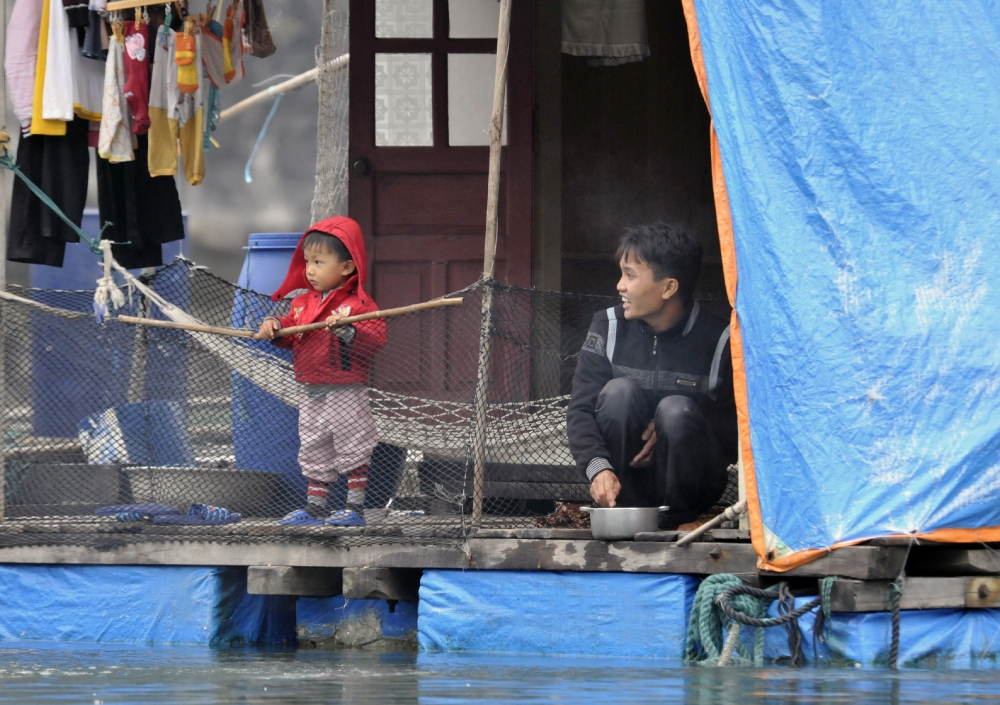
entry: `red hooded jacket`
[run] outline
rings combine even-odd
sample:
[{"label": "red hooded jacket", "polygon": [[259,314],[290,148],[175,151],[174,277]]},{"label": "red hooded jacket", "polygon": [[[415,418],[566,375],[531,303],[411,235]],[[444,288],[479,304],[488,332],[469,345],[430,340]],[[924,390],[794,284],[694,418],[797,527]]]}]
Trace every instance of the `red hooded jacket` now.
[{"label": "red hooded jacket", "polygon": [[[298,289],[308,289],[292,300],[289,315],[278,319],[283,328],[322,321],[342,306],[349,306],[351,316],[378,310],[378,306],[363,289],[367,276],[367,260],[361,228],[353,219],[337,216],[314,224],[301,238],[295,251],[284,282],[272,296],[272,301],[279,301],[289,293]],[[386,324],[380,318],[354,324],[356,332],[352,341],[344,343],[332,330],[320,330],[274,339],[274,345],[292,349],[296,381],[308,384],[368,384],[371,361],[374,355],[386,342]],[[330,292],[324,302],[321,292],[313,290],[306,279],[303,243],[307,233],[319,231],[339,238],[350,252],[357,270],[341,287]]]}]

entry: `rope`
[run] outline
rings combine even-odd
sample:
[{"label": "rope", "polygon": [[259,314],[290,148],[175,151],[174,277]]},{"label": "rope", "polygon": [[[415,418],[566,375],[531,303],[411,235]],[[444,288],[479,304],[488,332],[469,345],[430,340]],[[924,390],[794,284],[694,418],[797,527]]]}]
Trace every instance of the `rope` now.
[{"label": "rope", "polygon": [[[736,575],[718,574],[707,577],[700,585],[693,602],[685,646],[684,659],[686,663],[717,665],[721,660],[725,646],[722,642],[722,632],[727,629],[730,633],[740,624],[725,615],[717,599],[728,590],[742,586],[742,582]],[[748,665],[763,666],[763,629],[757,629],[754,638],[752,653],[748,653],[742,641],[734,640],[733,646],[735,655],[730,652],[731,662],[738,665]],[[738,595],[731,601],[743,614],[758,618],[764,614],[766,607],[765,602],[746,595]]]},{"label": "rope", "polygon": [[890,595],[888,600],[891,617],[891,637],[888,661],[888,667],[892,670],[898,670],[898,661],[900,634],[900,604],[902,592],[902,580],[893,583]]},{"label": "rope", "polygon": [[[245,167],[244,175],[246,183],[252,183],[251,166],[267,132],[269,125],[281,101],[284,94],[280,92],[275,98],[273,105],[264,122]],[[273,86],[268,89],[269,94],[273,90]]]},{"label": "rope", "polygon": [[[795,592],[784,582],[765,590],[747,586],[737,576],[722,574],[708,577],[700,586],[693,603],[685,647],[685,662],[691,664],[709,664],[723,666],[730,664],[763,666],[763,629],[782,625],[786,630],[793,667],[804,666],[803,636],[797,619],[819,605],[821,609],[817,617],[818,629],[814,628],[813,635],[822,634],[823,625],[829,621],[830,595],[834,578],[824,579],[821,584],[821,595],[801,606],[795,607]],[[755,628],[752,652],[748,653],[738,636],[743,626]],[[778,600],[778,617],[765,618],[767,606],[773,600]],[[722,643],[723,630],[729,632],[726,641]]]}]

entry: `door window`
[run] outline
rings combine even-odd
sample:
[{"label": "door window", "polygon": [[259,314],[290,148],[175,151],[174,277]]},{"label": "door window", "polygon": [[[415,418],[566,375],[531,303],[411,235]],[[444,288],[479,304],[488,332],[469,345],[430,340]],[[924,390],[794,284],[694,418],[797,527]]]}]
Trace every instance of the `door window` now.
[{"label": "door window", "polygon": [[[490,146],[489,130],[492,115],[496,62],[495,54],[453,54],[448,54],[448,118],[450,146]],[[503,128],[502,143],[506,145],[506,119]]]},{"label": "door window", "polygon": [[375,146],[433,146],[432,85],[431,54],[400,54],[376,53],[375,61]]},{"label": "door window", "polygon": [[380,38],[433,38],[433,0],[376,0],[376,16],[375,37]]},{"label": "door window", "polygon": [[495,0],[448,0],[449,16],[449,37],[454,38],[497,38],[499,19],[499,2]]}]

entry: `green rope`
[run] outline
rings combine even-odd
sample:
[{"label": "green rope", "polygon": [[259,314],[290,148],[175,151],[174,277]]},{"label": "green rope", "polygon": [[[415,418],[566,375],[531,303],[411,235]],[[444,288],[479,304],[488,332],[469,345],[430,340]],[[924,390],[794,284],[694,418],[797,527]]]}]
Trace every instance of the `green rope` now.
[{"label": "green rope", "polygon": [[[707,577],[700,585],[693,602],[685,647],[684,661],[689,664],[717,665],[724,646],[723,631],[733,629],[735,623],[718,606],[717,599],[725,590],[744,584],[736,575],[718,574]],[[739,640],[736,645],[736,653],[730,662],[735,665],[752,664],[761,668],[764,661],[764,629],[755,628],[752,653],[748,653],[745,645]],[[768,602],[748,595],[736,595],[731,600],[732,607],[749,617],[762,618],[766,613]]]},{"label": "green rope", "polygon": [[[88,244],[90,250],[96,255],[101,256],[102,252],[97,241],[87,236],[81,228],[66,216],[63,212],[42,189],[32,182],[18,167],[5,148],[0,160],[0,168],[8,169],[18,176],[38,198],[58,216],[84,241]],[[104,230],[113,224],[110,222],[105,222],[99,235],[103,236]],[[129,244],[127,243],[115,243],[119,244]]]}]

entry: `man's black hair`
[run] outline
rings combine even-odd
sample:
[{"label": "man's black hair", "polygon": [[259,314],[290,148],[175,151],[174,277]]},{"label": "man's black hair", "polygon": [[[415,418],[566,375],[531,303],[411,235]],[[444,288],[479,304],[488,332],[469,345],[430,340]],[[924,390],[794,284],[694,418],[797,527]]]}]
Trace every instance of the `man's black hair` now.
[{"label": "man's black hair", "polygon": [[320,231],[314,230],[308,232],[303,242],[303,250],[310,247],[319,247],[328,252],[332,253],[342,262],[354,260],[348,249],[340,239],[335,236]]},{"label": "man's black hair", "polygon": [[647,264],[651,269],[655,280],[659,281],[668,278],[677,279],[679,286],[679,294],[685,305],[691,305],[701,266],[702,250],[700,243],[681,227],[676,225],[659,222],[627,229],[623,234],[616,254],[616,260],[620,262],[624,258]]}]

